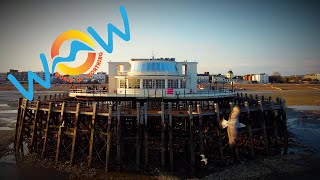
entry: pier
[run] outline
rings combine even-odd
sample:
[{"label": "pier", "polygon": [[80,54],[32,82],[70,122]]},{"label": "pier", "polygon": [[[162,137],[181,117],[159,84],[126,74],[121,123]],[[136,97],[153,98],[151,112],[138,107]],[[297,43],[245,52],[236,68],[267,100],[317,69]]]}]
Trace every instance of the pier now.
[{"label": "pier", "polygon": [[[20,98],[17,118],[16,131],[14,147],[17,159],[29,153],[37,153],[42,157],[61,162],[67,162],[71,165],[80,164],[85,166],[103,169],[107,171],[136,171],[141,172],[149,169],[156,168],[166,171],[183,171],[193,174],[199,169],[203,169],[204,165],[200,161],[200,154],[204,154],[209,160],[209,165],[218,165],[231,159],[253,159],[259,156],[263,156],[287,153],[288,145],[288,138],[285,100],[278,98],[274,99],[243,94],[233,94],[235,95],[221,96],[197,96],[147,97],[103,96],[97,97],[57,95],[46,97],[40,97],[32,101]],[[239,141],[236,153],[229,149],[227,131],[219,126],[223,116],[227,119],[234,105],[239,105],[241,110],[239,121],[247,126],[239,129]]]}]

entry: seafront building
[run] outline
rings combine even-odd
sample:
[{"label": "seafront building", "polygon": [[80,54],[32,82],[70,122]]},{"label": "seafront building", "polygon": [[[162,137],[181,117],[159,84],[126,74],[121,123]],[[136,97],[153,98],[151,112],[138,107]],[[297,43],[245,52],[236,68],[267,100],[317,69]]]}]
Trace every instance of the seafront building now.
[{"label": "seafront building", "polygon": [[[234,96],[234,92],[231,91],[224,88],[216,89],[214,90],[210,88],[199,88],[198,85],[199,77],[197,73],[197,68],[198,62],[194,61],[176,61],[175,58],[153,58],[149,59],[132,59],[127,62],[108,62],[109,67],[108,71],[108,86],[106,90],[97,90],[79,89],[71,90],[69,96],[78,98],[85,97],[141,97],[146,98],[150,97],[161,98],[197,98],[222,97]],[[207,72],[207,76],[203,80],[209,83],[209,73]]]},{"label": "seafront building", "polygon": [[197,62],[189,62],[185,61],[181,62],[176,62],[174,58],[160,58],[156,59],[132,59],[128,62],[109,62],[109,93],[120,94],[157,94],[159,95],[164,93],[169,94],[197,93]]}]

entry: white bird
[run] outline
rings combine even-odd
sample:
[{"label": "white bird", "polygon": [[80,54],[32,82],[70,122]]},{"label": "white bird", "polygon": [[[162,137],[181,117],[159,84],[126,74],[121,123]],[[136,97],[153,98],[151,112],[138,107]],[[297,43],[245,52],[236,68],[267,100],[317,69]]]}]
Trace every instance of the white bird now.
[{"label": "white bird", "polygon": [[202,154],[200,155],[202,159],[200,160],[203,161],[205,165],[208,163],[208,159],[206,158],[204,154]]},{"label": "white bird", "polygon": [[63,120],[61,128],[62,127],[64,127],[64,123],[65,123]]},{"label": "white bird", "polygon": [[239,122],[240,110],[239,106],[235,106],[229,116],[229,120],[228,121],[224,119],[221,122],[221,126],[223,129],[227,127],[228,127],[227,129],[229,141],[230,146],[235,144],[235,141],[238,135],[238,128],[246,127],[245,125]]}]

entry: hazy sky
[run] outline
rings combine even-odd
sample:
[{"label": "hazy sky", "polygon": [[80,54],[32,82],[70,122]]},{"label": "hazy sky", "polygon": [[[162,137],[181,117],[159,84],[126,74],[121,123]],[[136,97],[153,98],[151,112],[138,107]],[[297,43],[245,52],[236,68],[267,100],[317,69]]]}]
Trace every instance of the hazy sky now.
[{"label": "hazy sky", "polygon": [[[150,58],[154,52],[155,57],[174,57],[179,61],[198,61],[198,72],[220,73],[224,74],[231,68],[235,74],[256,73],[266,73],[270,74],[274,71],[278,71],[285,75],[294,74],[314,73],[320,71],[320,5],[315,1],[302,1],[288,0],[264,1],[260,0],[252,1],[231,0],[215,1],[144,1],[53,1],[43,1],[35,1],[21,2],[17,1],[2,3],[0,7],[1,26],[0,30],[1,46],[0,72],[6,72],[11,68],[23,71],[39,71],[43,69],[39,57],[40,53],[45,53],[48,59],[50,69],[52,61],[50,57],[50,50],[53,42],[62,32],[72,29],[79,30],[87,34],[86,27],[91,26],[106,40],[107,31],[106,27],[108,23],[112,23],[123,30],[123,25],[119,9],[120,4],[125,7],[128,15],[131,32],[131,40],[127,42],[116,38],[113,54],[105,53],[102,67],[98,70],[107,71],[107,61],[127,61],[132,58]],[[62,52],[68,54],[69,50],[68,44],[64,44]],[[79,52],[77,57],[86,55]]]}]

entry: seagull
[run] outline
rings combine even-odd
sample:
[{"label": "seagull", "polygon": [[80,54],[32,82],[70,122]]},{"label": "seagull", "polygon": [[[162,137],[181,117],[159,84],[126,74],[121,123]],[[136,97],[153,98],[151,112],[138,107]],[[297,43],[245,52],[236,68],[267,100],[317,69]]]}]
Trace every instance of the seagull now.
[{"label": "seagull", "polygon": [[203,161],[205,165],[208,163],[208,159],[206,158],[204,154],[202,154],[200,155],[202,159],[200,160]]}]

